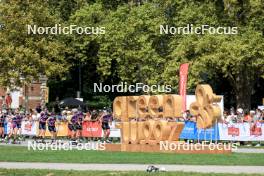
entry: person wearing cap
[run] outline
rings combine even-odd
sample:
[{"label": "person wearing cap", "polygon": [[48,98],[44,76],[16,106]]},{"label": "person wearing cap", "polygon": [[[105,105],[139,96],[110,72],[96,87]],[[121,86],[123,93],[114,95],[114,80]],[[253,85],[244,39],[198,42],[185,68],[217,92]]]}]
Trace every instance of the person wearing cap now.
[{"label": "person wearing cap", "polygon": [[48,123],[48,129],[51,134],[51,136],[52,142],[51,140],[52,144],[55,140],[56,136],[56,129],[55,125],[56,121],[56,117],[55,113],[52,112],[50,116],[47,121]]},{"label": "person wearing cap", "polygon": [[237,113],[236,118],[236,122],[238,123],[243,122],[244,117],[245,115],[244,114],[244,110],[242,108],[238,108],[237,111],[236,115]]}]

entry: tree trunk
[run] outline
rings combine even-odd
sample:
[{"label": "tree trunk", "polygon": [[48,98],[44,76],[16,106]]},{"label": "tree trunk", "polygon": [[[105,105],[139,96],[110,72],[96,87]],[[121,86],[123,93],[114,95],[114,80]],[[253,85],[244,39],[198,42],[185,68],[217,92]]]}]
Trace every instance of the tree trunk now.
[{"label": "tree trunk", "polygon": [[245,70],[241,70],[241,72],[240,73],[236,75],[235,81],[235,85],[236,99],[237,108],[241,108],[245,111],[249,111],[251,108],[251,95],[253,87],[252,81],[251,78],[250,72],[248,72]]}]

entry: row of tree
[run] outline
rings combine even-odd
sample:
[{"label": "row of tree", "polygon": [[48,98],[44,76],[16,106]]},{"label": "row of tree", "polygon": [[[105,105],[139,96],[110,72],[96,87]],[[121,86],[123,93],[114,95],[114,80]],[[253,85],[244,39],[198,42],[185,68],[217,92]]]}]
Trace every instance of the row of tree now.
[{"label": "row of tree", "polygon": [[[23,81],[30,82],[41,74],[49,76],[51,90],[51,98],[70,96],[80,87],[84,98],[89,99],[93,96],[99,97],[93,91],[93,82],[101,82],[108,84],[118,84],[121,80],[132,84],[138,82],[149,84],[169,84],[173,86],[173,91],[178,93],[179,65],[185,62],[190,63],[190,70],[188,82],[188,90],[191,94],[198,83],[208,83],[212,84],[217,93],[226,95],[226,102],[247,109],[251,108],[251,99],[253,95],[258,97],[254,103],[259,103],[263,96],[264,64],[264,0],[189,0],[185,1],[179,0],[151,0],[147,1],[119,0],[49,0],[45,1],[39,0],[32,1],[28,0],[6,0],[0,4],[0,23],[5,24],[0,33],[0,84],[5,86],[20,85]],[[28,35],[26,25],[33,24],[40,26],[53,26],[58,23],[64,26],[73,24],[79,26],[105,27],[105,35],[80,35],[76,34],[70,35]],[[234,35],[206,34],[202,35],[191,34],[183,35],[160,34],[160,25],[179,26],[185,26],[190,23],[195,26],[208,25],[213,26],[238,27],[238,34]],[[100,95],[115,96],[118,94],[98,94]],[[77,84],[82,81],[81,87]],[[82,77],[77,77],[80,72]]]}]

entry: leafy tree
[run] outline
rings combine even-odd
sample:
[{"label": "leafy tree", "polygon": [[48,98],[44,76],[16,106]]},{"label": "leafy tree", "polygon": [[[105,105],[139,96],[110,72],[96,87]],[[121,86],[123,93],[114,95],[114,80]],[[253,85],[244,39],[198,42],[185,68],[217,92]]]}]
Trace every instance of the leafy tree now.
[{"label": "leafy tree", "polygon": [[59,18],[50,14],[47,4],[45,1],[38,0],[34,1],[14,0],[10,0],[0,4],[0,13],[1,15],[0,20],[4,23],[5,27],[4,29],[0,31],[0,39],[1,37],[0,46],[0,84],[6,86],[16,86],[21,84],[22,82],[21,78],[25,78],[26,83],[38,79],[40,75],[45,75],[49,77],[56,75],[61,75],[67,70],[68,66],[64,59],[64,55],[67,51],[67,47],[61,42],[57,36],[45,34],[46,35],[40,35],[28,34],[27,25],[48,26],[53,26],[60,23]]},{"label": "leafy tree", "polygon": [[[162,79],[161,74],[166,60],[162,58],[162,54],[163,48],[160,46],[163,45],[162,40],[158,32],[159,25],[162,21],[163,15],[155,5],[147,3],[143,5],[130,8],[127,4],[110,13],[105,21],[106,33],[105,35],[101,36],[99,55],[99,64],[97,69],[100,74],[102,79],[104,80],[115,75],[123,81],[127,81],[129,83],[141,82],[147,84],[157,84]],[[160,52],[156,50],[161,49]]]},{"label": "leafy tree", "polygon": [[[193,90],[197,83],[210,82],[221,75],[223,80],[228,80],[234,91],[236,96],[237,106],[242,108],[249,109],[251,104],[250,98],[254,90],[255,84],[263,75],[263,14],[263,3],[259,1],[205,1],[188,1],[188,5],[185,1],[158,1],[131,8],[127,6],[123,6],[110,13],[105,21],[108,32],[102,38],[99,53],[99,62],[98,71],[101,75],[102,80],[115,75],[123,81],[134,82],[143,82],[148,84],[152,84],[161,80],[174,86],[177,87],[178,83],[178,76],[179,65],[184,62],[189,62],[191,66],[188,85],[189,90]],[[211,35],[207,34],[203,35],[159,35],[159,24],[168,24],[171,26],[186,26],[186,24],[194,24],[194,27],[206,24],[213,26],[238,27],[239,34],[235,35]]]},{"label": "leafy tree", "polygon": [[[219,26],[238,26],[238,35],[209,35],[209,34],[200,36],[194,35],[179,37],[175,37],[171,43],[171,47],[176,48],[171,52],[172,62],[168,62],[169,70],[167,73],[177,69],[179,60],[191,63],[191,74],[189,78],[194,81],[188,82],[194,85],[197,83],[205,81],[204,75],[206,75],[207,79],[212,80],[220,75],[223,76],[222,80],[227,79],[235,92],[237,106],[249,110],[251,105],[251,97],[254,91],[255,84],[263,75],[264,64],[263,29],[264,20],[263,19],[263,3],[260,1],[222,1],[223,8],[219,10],[219,5],[212,2],[205,2],[194,2],[188,5],[184,10],[180,10],[175,20],[179,24],[181,19],[194,22],[196,24],[207,24]],[[179,14],[184,14],[187,16],[181,15]]]},{"label": "leafy tree", "polygon": [[86,5],[88,3],[92,3],[95,1],[93,0],[48,0],[48,4],[51,12],[53,14],[58,14],[63,21],[68,21],[71,15],[72,15],[78,10],[82,7]]},{"label": "leafy tree", "polygon": [[[41,73],[53,78],[50,82],[54,88],[54,96],[71,96],[78,88],[78,74],[81,69],[83,97],[87,99],[97,95],[92,91],[94,82],[102,82],[108,84],[117,84],[121,81],[125,81],[131,84],[138,82],[149,84],[171,84],[177,93],[179,69],[180,64],[186,62],[190,63],[190,70],[188,84],[188,89],[191,94],[198,83],[211,83],[222,94],[221,87],[229,86],[224,90],[234,92],[236,100],[238,106],[246,109],[250,109],[252,95],[258,90],[262,91],[260,81],[264,79],[264,48],[263,44],[264,28],[264,0],[202,0],[198,1],[190,0],[186,1],[178,0],[120,0],[116,1],[94,0],[56,0],[42,1],[38,0],[33,2],[18,0],[10,0],[0,4],[0,21],[5,24],[5,28],[0,32],[1,39],[0,44],[0,85],[20,85],[22,76],[26,78],[28,82],[37,78]],[[73,24],[84,27],[88,26],[96,28],[105,27],[105,34],[99,35],[79,35],[75,34],[70,36],[38,35],[27,35],[26,24],[35,24],[39,26],[54,26],[55,23],[65,25]],[[191,23],[194,27],[204,25],[230,27],[238,27],[238,35],[196,35],[160,34],[160,25],[165,25],[177,27],[183,27]],[[62,81],[60,76],[67,72],[66,79]],[[62,86],[68,88],[62,90]],[[98,96],[104,97],[104,93]],[[111,94],[114,98],[117,94]],[[107,100],[103,97],[102,102]]]}]

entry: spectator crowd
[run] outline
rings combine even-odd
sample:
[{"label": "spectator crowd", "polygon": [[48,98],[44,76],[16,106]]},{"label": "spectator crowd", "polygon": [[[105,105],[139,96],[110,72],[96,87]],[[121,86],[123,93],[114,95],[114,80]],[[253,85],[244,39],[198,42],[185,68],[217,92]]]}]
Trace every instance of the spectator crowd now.
[{"label": "spectator crowd", "polygon": [[[103,141],[109,142],[110,129],[110,125],[113,120],[113,116],[111,110],[105,108],[102,110],[94,110],[85,112],[78,108],[69,109],[68,107],[61,109],[59,113],[49,112],[48,109],[42,109],[41,106],[38,106],[34,109],[30,109],[29,112],[25,112],[25,110],[19,108],[14,110],[10,109],[3,109],[0,113],[0,141],[8,143],[15,143],[23,138],[21,134],[21,127],[22,121],[27,121],[31,122],[36,121],[38,122],[38,134],[35,139],[42,142],[45,142],[46,135],[46,131],[49,131],[51,135],[51,142],[55,142],[57,135],[56,122],[67,122],[69,134],[68,133],[68,138],[76,143],[81,141],[83,139],[82,134],[82,126],[83,122],[88,121],[99,121],[102,127],[104,133]],[[228,111],[224,111],[222,118],[217,122],[228,124],[239,123],[243,123],[245,122],[250,124],[252,128],[258,123],[264,122],[264,110],[256,109],[257,110],[245,111],[240,108],[236,109],[232,108]],[[196,117],[191,114],[188,109],[187,111],[183,112],[182,117],[176,119],[176,121],[191,121],[196,122]],[[4,124],[9,123],[11,124],[10,129],[6,135],[5,133]],[[175,121],[175,118],[172,118],[168,121]]]},{"label": "spectator crowd", "polygon": [[[8,143],[17,143],[17,141],[21,141],[23,137],[21,131],[22,121],[30,121],[28,122],[38,121],[39,127],[38,125],[39,132],[37,136],[36,135],[36,140],[43,142],[45,142],[46,133],[47,129],[51,135],[51,142],[55,142],[56,137],[57,133],[56,124],[58,122],[67,122],[68,126],[69,133],[68,134],[68,138],[77,143],[82,139],[82,125],[84,121],[98,121],[101,123],[104,134],[104,141],[109,142],[108,138],[110,134],[110,125],[109,125],[112,121],[112,112],[105,108],[102,110],[95,110],[84,112],[80,109],[76,108],[70,109],[67,107],[59,113],[49,112],[48,109],[43,109],[38,105],[35,110],[31,109],[27,113],[22,109],[18,109],[20,108],[14,110],[10,109],[3,109],[0,113],[0,141]],[[11,125],[7,135],[5,133],[4,125],[9,122]]]}]

